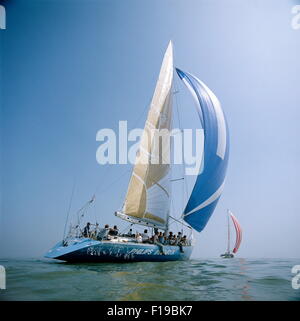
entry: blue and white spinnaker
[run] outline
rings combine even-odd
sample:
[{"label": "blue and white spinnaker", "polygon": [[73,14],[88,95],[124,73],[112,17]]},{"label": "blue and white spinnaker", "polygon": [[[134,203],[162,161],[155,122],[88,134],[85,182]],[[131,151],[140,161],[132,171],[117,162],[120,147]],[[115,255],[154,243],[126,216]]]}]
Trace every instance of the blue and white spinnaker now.
[{"label": "blue and white spinnaker", "polygon": [[204,83],[194,76],[188,73],[176,68],[178,75],[190,91],[196,100],[199,118],[204,130],[204,154],[202,166],[195,183],[194,187],[183,214],[184,220],[199,232],[203,230],[212,214],[222,193],[228,161],[229,151],[229,139],[227,123],[220,104],[217,98],[214,94]]}]

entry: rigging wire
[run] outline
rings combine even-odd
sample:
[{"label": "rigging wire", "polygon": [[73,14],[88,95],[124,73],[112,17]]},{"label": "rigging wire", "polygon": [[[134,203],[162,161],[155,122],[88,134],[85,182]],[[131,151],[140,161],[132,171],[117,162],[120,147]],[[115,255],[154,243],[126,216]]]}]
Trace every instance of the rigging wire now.
[{"label": "rigging wire", "polygon": [[95,221],[95,223],[99,223],[98,222],[96,214],[96,203],[94,203],[93,210],[94,217]]},{"label": "rigging wire", "polygon": [[122,172],[123,173],[119,175],[118,178],[111,182],[111,183],[101,190],[100,191],[99,193],[103,194],[104,193],[114,185],[123,177],[125,176],[125,174],[131,171],[130,169],[126,168],[126,170]]},{"label": "rigging wire", "polygon": [[71,206],[74,194],[76,182],[76,178],[74,178],[74,181],[72,189],[71,196],[68,209],[67,214],[66,222],[65,223],[63,237],[63,241],[65,238],[66,230],[68,221],[69,219],[69,215],[71,210]]},{"label": "rigging wire", "polygon": [[[88,201],[78,210],[76,214],[77,214],[78,224],[77,224],[79,227],[80,223],[80,219],[84,217],[85,213],[89,206],[93,203],[95,199],[95,195],[93,195],[93,197]],[[81,213],[82,213],[81,215],[80,213]],[[79,217],[79,213],[80,215]]]},{"label": "rigging wire", "polygon": [[[118,182],[121,178],[125,176],[125,174],[132,170],[130,169],[129,171],[126,167],[126,170],[111,183],[109,184],[104,188],[99,191],[99,189],[109,174],[111,170],[112,166],[109,166],[102,177],[102,178],[97,185],[94,191],[93,195],[95,196],[95,195],[100,193],[102,195]],[[134,123],[134,127],[137,125],[143,116],[149,105],[151,101],[152,100],[150,100],[141,113]],[[66,228],[67,224],[71,207],[71,201],[70,202],[68,212],[67,219],[64,230],[64,236],[65,238]],[[83,210],[85,206],[80,209],[77,212],[78,226],[80,221],[79,213]],[[94,211],[95,221],[97,221],[96,212],[96,208],[94,205]],[[73,190],[72,193],[71,199],[73,198]],[[84,212],[81,216],[82,217],[84,216]],[[110,165],[114,165],[112,164],[107,164]]]},{"label": "rigging wire", "polygon": [[127,226],[121,230],[120,234],[123,234],[126,230],[130,230],[128,229],[135,224],[131,223],[129,225],[125,225]]},{"label": "rigging wire", "polygon": [[[145,113],[145,112],[148,108],[150,103],[151,103],[151,99],[150,99],[138,117],[134,122],[133,128],[135,128],[142,118]],[[105,171],[105,173],[100,181],[97,185],[95,189],[94,195],[95,194],[99,192],[98,190],[103,182],[104,180],[105,182],[104,177],[105,179],[108,175],[108,173],[110,173],[112,166],[108,166],[110,167]],[[107,164],[110,165],[115,165],[113,164]]]}]

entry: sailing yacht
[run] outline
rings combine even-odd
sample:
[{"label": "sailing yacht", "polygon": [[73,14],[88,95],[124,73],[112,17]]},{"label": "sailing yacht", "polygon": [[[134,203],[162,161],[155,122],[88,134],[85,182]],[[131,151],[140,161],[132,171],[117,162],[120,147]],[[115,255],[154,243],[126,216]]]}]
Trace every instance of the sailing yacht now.
[{"label": "sailing yacht", "polygon": [[[151,129],[164,129],[171,130],[173,114],[173,91],[174,71],[194,97],[199,118],[199,125],[204,131],[204,146],[201,169],[198,174],[191,194],[179,221],[190,231],[187,236],[180,239],[174,244],[167,242],[143,242],[131,233],[111,235],[96,233],[92,236],[83,233],[79,222],[75,227],[71,227],[67,236],[46,253],[45,257],[71,262],[96,262],[159,261],[186,260],[190,258],[194,244],[192,237],[192,230],[200,232],[204,229],[215,208],[223,190],[229,152],[229,141],[227,125],[221,106],[216,96],[204,83],[194,76],[173,66],[173,46],[170,42],[164,56],[158,79],[149,110],[126,195],[122,208],[114,213],[117,217],[128,222],[133,226],[142,226],[155,232],[160,231],[168,235],[169,231],[170,220],[178,220],[170,216],[171,187],[171,165],[162,161],[152,164],[149,159],[164,159],[166,150],[162,151],[154,147],[154,138]],[[92,203],[93,199],[86,204],[87,207]]]},{"label": "sailing yacht", "polygon": [[[238,250],[240,246],[242,239],[242,230],[240,225],[238,221],[231,211],[229,209],[227,212],[227,251],[223,254],[221,254],[221,257],[226,258],[233,258],[235,253],[237,253]],[[235,228],[236,235],[236,239],[234,248],[231,254],[230,247],[230,219],[231,219]]]}]

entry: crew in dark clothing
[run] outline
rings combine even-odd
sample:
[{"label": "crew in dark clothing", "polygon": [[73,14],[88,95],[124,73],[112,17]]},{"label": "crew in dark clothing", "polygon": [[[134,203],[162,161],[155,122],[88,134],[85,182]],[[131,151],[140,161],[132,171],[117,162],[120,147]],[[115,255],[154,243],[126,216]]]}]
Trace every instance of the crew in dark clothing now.
[{"label": "crew in dark clothing", "polygon": [[90,223],[88,222],[83,231],[83,236],[85,237],[89,237],[90,229]]},{"label": "crew in dark clothing", "polygon": [[110,229],[109,234],[110,235],[114,236],[118,235],[118,229],[116,225],[112,228],[114,229]]},{"label": "crew in dark clothing", "polygon": [[172,242],[173,236],[173,232],[170,231],[169,234],[167,243],[170,245],[173,245],[171,244]]}]

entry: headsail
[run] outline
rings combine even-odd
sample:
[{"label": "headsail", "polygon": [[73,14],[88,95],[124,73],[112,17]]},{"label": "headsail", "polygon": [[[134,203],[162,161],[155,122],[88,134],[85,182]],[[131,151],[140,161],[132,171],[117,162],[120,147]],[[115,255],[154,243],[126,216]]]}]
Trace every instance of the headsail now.
[{"label": "headsail", "polygon": [[[172,125],[172,94],[173,72],[173,54],[172,43],[170,42],[166,51],[161,68],[158,80],[152,100],[140,144],[139,150],[137,154],[124,205],[121,213],[116,212],[116,215],[124,219],[141,224],[166,228],[169,213],[170,203],[170,163],[164,160],[170,154],[168,149],[170,145],[163,143],[165,148],[162,151],[157,145],[157,141],[154,135],[154,130],[166,129],[170,130]],[[169,138],[164,136],[163,139]]]},{"label": "headsail", "polygon": [[177,73],[196,99],[199,117],[204,129],[204,156],[202,169],[198,175],[192,192],[183,214],[183,219],[196,230],[200,232],[206,225],[214,210],[221,195],[223,189],[229,154],[229,141],[227,124],[220,104],[217,98],[211,90],[206,85],[193,75],[182,71],[176,68]]},{"label": "headsail", "polygon": [[233,222],[236,232],[236,240],[235,245],[233,251],[233,253],[237,253],[238,250],[242,240],[242,230],[240,225],[236,218],[231,211],[228,211],[229,214]]}]

